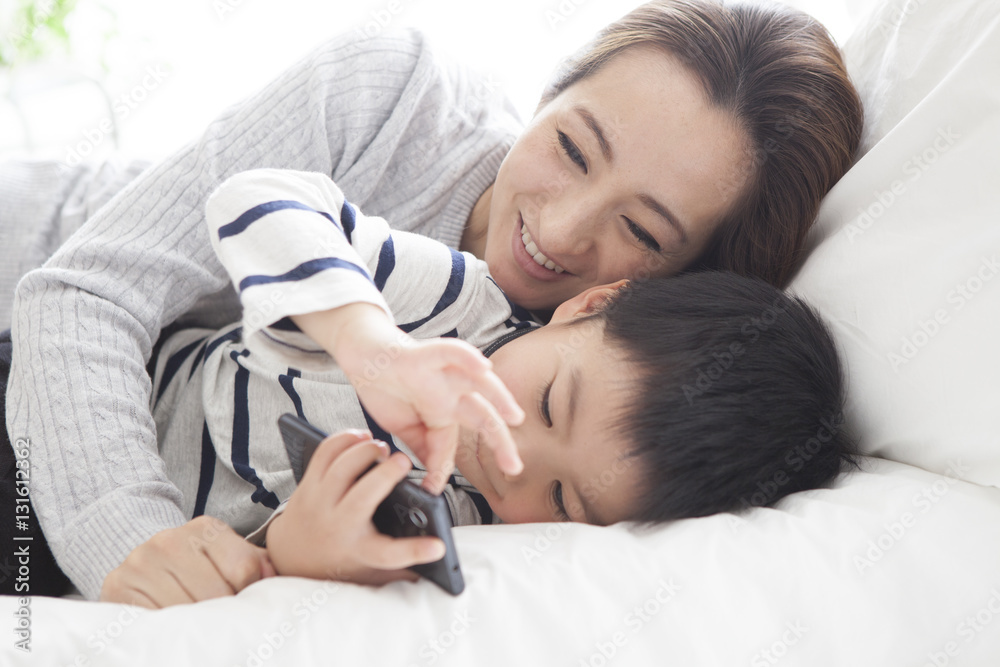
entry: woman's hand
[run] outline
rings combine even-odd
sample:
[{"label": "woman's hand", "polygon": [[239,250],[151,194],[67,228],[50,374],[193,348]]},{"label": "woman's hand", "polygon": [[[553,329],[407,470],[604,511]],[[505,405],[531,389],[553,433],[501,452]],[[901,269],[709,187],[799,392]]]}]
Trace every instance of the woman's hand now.
[{"label": "woman's hand", "polygon": [[[400,452],[389,457],[387,445],[371,439],[368,432],[346,431],[330,436],[321,443],[311,458],[301,482],[289,500],[283,512],[272,520],[267,533],[267,551],[279,574],[378,585],[399,579],[414,580],[418,577],[406,567],[438,560],[444,556],[444,543],[436,537],[393,538],[379,533],[371,520],[377,507],[406,475],[411,466],[408,458]],[[366,472],[373,463],[379,464]]]},{"label": "woman's hand", "polygon": [[132,551],[122,564],[104,579],[99,600],[130,604],[154,609],[232,595],[261,579],[276,575],[265,550],[249,543],[219,519],[202,515],[179,527],[162,531]]},{"label": "woman's hand", "polygon": [[440,493],[453,470],[460,426],[485,433],[482,441],[495,451],[497,464],[504,473],[519,475],[523,466],[507,426],[520,424],[525,415],[504,384],[492,371],[492,364],[473,346],[456,339],[415,340],[398,329],[380,308],[366,303],[358,303],[323,312],[292,316],[299,328],[327,350],[345,372],[357,391],[363,405],[380,425],[403,440],[429,471],[422,485],[432,493]]}]

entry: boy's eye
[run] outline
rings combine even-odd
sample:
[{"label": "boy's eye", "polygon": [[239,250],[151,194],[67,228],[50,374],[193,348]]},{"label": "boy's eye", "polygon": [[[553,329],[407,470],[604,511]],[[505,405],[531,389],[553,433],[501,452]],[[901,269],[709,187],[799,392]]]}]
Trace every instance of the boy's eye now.
[{"label": "boy's eye", "polygon": [[652,236],[631,220],[625,217],[626,224],[629,230],[638,241],[655,252],[660,252],[661,248],[659,244]]},{"label": "boy's eye", "polygon": [[553,497],[553,501],[557,510],[558,518],[561,520],[569,521],[568,513],[566,511],[562,494],[562,483],[557,481],[553,486],[552,497]]},{"label": "boy's eye", "polygon": [[581,168],[586,175],[587,172],[587,165],[582,155],[573,142],[562,131],[557,131],[558,138],[560,145],[569,158]]},{"label": "boy's eye", "polygon": [[552,383],[550,382],[543,388],[539,403],[539,408],[541,417],[546,426],[551,427],[552,423],[549,404],[549,399]]}]

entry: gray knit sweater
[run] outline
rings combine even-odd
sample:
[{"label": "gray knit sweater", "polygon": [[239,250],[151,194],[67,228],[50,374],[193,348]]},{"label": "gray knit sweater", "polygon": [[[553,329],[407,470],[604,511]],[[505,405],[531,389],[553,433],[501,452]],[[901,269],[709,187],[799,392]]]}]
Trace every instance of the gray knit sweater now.
[{"label": "gray knit sweater", "polygon": [[510,102],[480,78],[432,53],[419,33],[410,32],[362,40],[351,34],[330,41],[252,97],[226,111],[186,148],[147,170],[95,214],[56,253],[45,266],[28,274],[17,287],[13,317],[14,362],[10,379],[6,419],[10,437],[30,440],[32,497],[40,521],[59,564],[87,599],[97,599],[104,577],[137,546],[161,530],[185,523],[180,491],[167,479],[150,411],[151,387],[145,366],[162,328],[177,319],[187,325],[215,328],[240,319],[240,304],[209,242],[205,220],[205,199],[227,177],[250,168],[269,167],[325,172],[364,212],[385,218],[395,228],[421,233],[456,248],[473,205],[492,181],[521,124]]}]

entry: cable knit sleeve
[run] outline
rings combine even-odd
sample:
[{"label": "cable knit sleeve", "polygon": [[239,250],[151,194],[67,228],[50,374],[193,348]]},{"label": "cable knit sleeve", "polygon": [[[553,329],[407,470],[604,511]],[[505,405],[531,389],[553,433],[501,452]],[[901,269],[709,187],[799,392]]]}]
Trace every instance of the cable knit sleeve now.
[{"label": "cable knit sleeve", "polygon": [[[432,59],[419,33],[408,32],[364,41],[350,35],[329,42],[253,96],[227,110],[188,146],[143,173],[84,224],[42,268],[32,271],[17,285],[13,321],[14,362],[8,391],[7,426],[12,438],[29,438],[32,450],[32,501],[59,564],[87,599],[97,599],[104,578],[135,548],[156,533],[191,519],[180,510],[179,491],[166,477],[150,409],[150,380],[144,368],[162,328],[212,296],[239,315],[228,277],[212,248],[205,222],[205,199],[229,176],[252,168],[273,167],[322,172],[350,192],[346,183],[359,191],[356,202],[393,213],[424,234],[449,223],[455,239],[475,198],[490,183],[510,142],[506,121],[491,121],[489,108],[501,108],[484,98],[468,98],[480,115],[463,110],[460,122],[451,123],[458,79]],[[437,165],[443,151],[449,162]]]}]

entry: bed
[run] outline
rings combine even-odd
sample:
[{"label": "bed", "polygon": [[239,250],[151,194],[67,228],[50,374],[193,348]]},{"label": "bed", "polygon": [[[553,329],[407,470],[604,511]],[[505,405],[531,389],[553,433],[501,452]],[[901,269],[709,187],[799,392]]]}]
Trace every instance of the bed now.
[{"label": "bed", "polygon": [[[827,197],[809,242],[809,254],[789,289],[817,306],[830,323],[848,368],[847,422],[865,451],[862,470],[844,475],[830,488],[794,494],[776,506],[679,522],[643,532],[623,524],[605,528],[574,524],[461,527],[454,532],[468,588],[454,598],[427,581],[376,588],[280,577],[253,585],[235,597],[154,612],[69,598],[0,599],[0,618],[5,618],[0,664],[65,665],[549,665],[829,665],[1000,666],[1000,355],[995,344],[1000,318],[1000,3],[977,0],[888,0],[865,17],[843,48],[868,112],[862,157]],[[17,649],[13,630],[28,619],[31,654]]]}]

